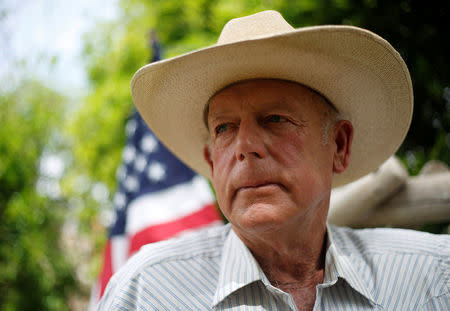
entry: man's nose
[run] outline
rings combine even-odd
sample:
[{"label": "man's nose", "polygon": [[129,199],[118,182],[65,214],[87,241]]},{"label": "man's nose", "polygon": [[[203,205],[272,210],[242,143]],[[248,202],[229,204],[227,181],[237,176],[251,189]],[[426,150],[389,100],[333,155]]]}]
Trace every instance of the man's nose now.
[{"label": "man's nose", "polygon": [[238,161],[244,161],[245,159],[256,158],[262,158],[266,155],[266,151],[263,138],[263,134],[257,123],[258,122],[253,122],[241,121],[236,139],[236,144],[235,155]]}]

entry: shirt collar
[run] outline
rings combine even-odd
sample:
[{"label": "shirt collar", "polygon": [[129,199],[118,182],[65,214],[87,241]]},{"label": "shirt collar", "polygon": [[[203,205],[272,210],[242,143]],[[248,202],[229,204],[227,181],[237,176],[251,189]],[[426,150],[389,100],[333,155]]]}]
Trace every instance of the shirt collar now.
[{"label": "shirt collar", "polygon": [[218,284],[213,300],[212,305],[214,307],[232,293],[241,288],[253,282],[261,280],[266,284],[268,281],[259,265],[249,250],[234,232],[229,224],[230,230],[223,247]]},{"label": "shirt collar", "polygon": [[[267,286],[270,282],[249,250],[231,228],[228,223],[230,230],[223,246],[219,277],[217,288],[213,299],[212,306],[216,306],[232,293],[247,285],[256,281],[261,281]],[[336,228],[327,224],[327,243],[328,249],[326,255],[323,286],[330,286],[335,284],[339,277],[343,279],[354,289],[373,303],[376,304],[371,287],[365,283],[354,267],[354,259],[351,254],[346,253],[337,241],[336,237]]]},{"label": "shirt collar", "polygon": [[374,298],[372,287],[371,285],[364,281],[360,273],[356,269],[356,263],[363,259],[355,257],[355,254],[345,251],[346,247],[344,240],[338,237],[337,228],[331,225],[327,225],[328,248],[326,256],[324,279],[323,285],[327,284],[331,285],[336,283],[339,277],[343,279],[355,290],[365,297],[374,304],[377,304]]}]

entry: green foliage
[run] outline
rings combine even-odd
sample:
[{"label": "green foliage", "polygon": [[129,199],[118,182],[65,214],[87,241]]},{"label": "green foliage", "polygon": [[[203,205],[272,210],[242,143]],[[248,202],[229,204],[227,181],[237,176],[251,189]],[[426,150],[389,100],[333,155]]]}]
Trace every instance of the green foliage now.
[{"label": "green foliage", "polygon": [[60,233],[66,207],[63,200],[46,197],[39,194],[36,189],[39,176],[39,163],[45,148],[49,148],[49,142],[53,132],[61,125],[62,105],[66,99],[35,81],[25,81],[13,91],[0,93],[0,165],[0,305],[3,310],[65,310],[69,293],[75,289],[74,273],[73,268],[67,261],[60,246]]}]

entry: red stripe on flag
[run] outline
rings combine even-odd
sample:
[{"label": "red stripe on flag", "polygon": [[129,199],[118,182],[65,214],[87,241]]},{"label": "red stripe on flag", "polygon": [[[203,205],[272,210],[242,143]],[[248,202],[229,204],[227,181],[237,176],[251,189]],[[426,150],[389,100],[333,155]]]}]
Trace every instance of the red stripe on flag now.
[{"label": "red stripe on flag", "polygon": [[102,297],[105,289],[109,281],[109,280],[113,274],[112,260],[111,251],[111,242],[109,239],[106,245],[104,253],[103,260],[102,270],[100,276],[100,297]]},{"label": "red stripe on flag", "polygon": [[200,227],[221,219],[221,218],[214,204],[207,204],[205,207],[198,211],[173,221],[168,222],[152,226],[138,232],[130,239],[130,250],[129,248],[130,255],[139,250],[143,245],[167,239],[185,230]]}]

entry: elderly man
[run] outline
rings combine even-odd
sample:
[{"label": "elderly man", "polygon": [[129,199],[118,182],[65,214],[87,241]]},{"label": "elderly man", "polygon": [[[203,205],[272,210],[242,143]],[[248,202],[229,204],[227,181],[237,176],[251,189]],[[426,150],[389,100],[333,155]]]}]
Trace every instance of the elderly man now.
[{"label": "elderly man", "polygon": [[350,182],[374,170],[394,152],[402,142],[410,124],[412,111],[412,89],[408,71],[400,56],[386,41],[369,31],[349,26],[324,26],[293,29],[277,12],[267,11],[230,21],[224,28],[217,45],[172,59],[148,65],[137,72],[132,82],[132,94],[139,111],[152,129],[171,150],[199,173],[211,178],[220,208],[231,224],[205,230],[172,240],[144,247],[111,281],[99,306],[103,310],[400,310],[450,310],[449,289],[449,238],[411,231],[388,229],[354,230],[326,225],[332,187]]}]

